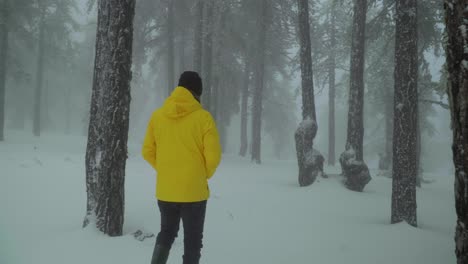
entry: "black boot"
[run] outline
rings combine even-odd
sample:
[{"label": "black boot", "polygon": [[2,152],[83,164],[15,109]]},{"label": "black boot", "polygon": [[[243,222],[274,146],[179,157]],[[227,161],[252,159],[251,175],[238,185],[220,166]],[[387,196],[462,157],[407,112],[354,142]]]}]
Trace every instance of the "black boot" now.
[{"label": "black boot", "polygon": [[168,259],[170,249],[160,245],[155,245],[151,262],[151,264],[166,264],[166,263]]},{"label": "black boot", "polygon": [[183,264],[199,264],[200,259],[201,257],[200,250],[197,250],[193,251],[185,251],[183,257]]}]

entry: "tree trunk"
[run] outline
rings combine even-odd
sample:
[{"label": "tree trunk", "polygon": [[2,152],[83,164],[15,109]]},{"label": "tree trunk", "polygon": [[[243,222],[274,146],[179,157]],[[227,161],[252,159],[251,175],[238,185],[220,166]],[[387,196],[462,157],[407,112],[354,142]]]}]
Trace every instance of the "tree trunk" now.
[{"label": "tree trunk", "polygon": [[391,222],[394,223],[405,221],[410,225],[417,226],[416,203],[417,152],[418,95],[417,84],[418,73],[417,44],[417,0],[396,0],[396,30],[395,53],[395,84],[394,107],[393,158],[392,211]]},{"label": "tree trunk", "polygon": [[167,79],[168,91],[168,95],[170,95],[175,86],[174,71],[175,64],[174,47],[175,44],[174,39],[174,1],[170,0],[168,2],[168,3],[167,32],[167,53],[168,51],[167,58]]},{"label": "tree trunk", "polygon": [[296,149],[299,171],[298,181],[300,186],[306,186],[312,184],[315,180],[317,176],[322,174],[323,170],[323,157],[313,149],[313,141],[316,135],[318,127],[316,120],[313,80],[310,33],[309,14],[309,5],[308,0],[298,0],[298,21],[300,48],[300,57],[302,96],[302,116],[303,120],[299,126],[295,133],[295,139]]},{"label": "tree trunk", "polygon": [[205,4],[206,10],[206,19],[204,19],[205,24],[204,27],[204,41],[203,64],[203,77],[204,75],[202,102],[206,109],[211,112],[212,110],[212,105],[211,99],[212,95],[211,92],[212,72],[213,40],[213,35],[214,19],[213,14],[214,4],[214,0],[208,0]]},{"label": "tree trunk", "polygon": [[455,202],[457,217],[455,238],[456,248],[457,264],[464,264],[468,263],[468,196],[466,195],[468,188],[468,70],[466,62],[468,61],[468,52],[465,47],[468,40],[467,32],[468,24],[466,11],[468,6],[468,1],[447,0],[445,3],[445,18],[448,42],[446,49],[448,77],[448,93],[452,120],[453,140],[452,148],[455,171]]},{"label": "tree trunk", "polygon": [[335,0],[333,0],[331,13],[330,18],[330,27],[329,31],[330,37],[330,42],[329,65],[329,112],[329,130],[328,137],[329,135],[328,158],[328,164],[334,167],[335,163],[335,101],[335,75],[336,63],[335,59],[336,37],[336,5]]},{"label": "tree trunk", "polygon": [[247,123],[248,121],[248,103],[249,93],[250,75],[251,61],[247,56],[245,59],[245,63],[244,76],[241,99],[241,131],[240,136],[241,134],[240,143],[241,141],[239,155],[245,157],[248,147]]},{"label": "tree trunk", "polygon": [[420,114],[418,111],[418,120],[416,130],[416,139],[417,137],[416,144],[416,185],[417,187],[421,187],[421,183],[423,175],[422,174],[421,164],[422,144],[422,136],[421,123]]},{"label": "tree trunk", "polygon": [[177,74],[180,74],[185,71],[186,66],[185,63],[185,47],[186,43],[185,38],[185,30],[182,30],[181,35],[181,39],[179,42],[178,48],[179,52],[179,70],[174,77],[175,77],[175,82],[177,79]]},{"label": "tree trunk", "polygon": [[354,0],[354,12],[352,36],[350,80],[348,121],[346,150],[340,157],[340,162],[345,180],[345,185],[351,190],[358,191],[362,191],[365,186],[371,179],[368,168],[363,159],[363,137],[364,133],[363,118],[364,96],[364,69],[365,47],[365,30],[367,6],[367,0]]},{"label": "tree trunk", "polygon": [[310,32],[309,17],[309,7],[308,0],[297,0],[298,4],[298,18],[300,49],[301,84],[302,90],[302,116],[303,120],[312,120],[316,123],[316,115],[314,98],[313,75],[312,65],[311,50]]},{"label": "tree trunk", "polygon": [[5,113],[5,102],[6,80],[6,76],[8,47],[8,17],[9,11],[8,0],[2,0],[0,8],[1,8],[0,13],[2,15],[0,19],[0,31],[1,35],[0,40],[0,141],[4,140]]},{"label": "tree trunk", "polygon": [[261,164],[261,139],[262,121],[263,99],[264,80],[266,35],[268,19],[268,1],[262,0],[261,5],[261,17],[259,20],[258,36],[257,43],[255,73],[255,87],[252,102],[252,135],[251,156],[251,160],[257,164]]},{"label": "tree trunk", "polygon": [[40,136],[41,128],[41,104],[43,84],[43,74],[45,49],[44,44],[45,32],[45,13],[46,11],[40,2],[40,13],[41,11],[40,17],[39,32],[38,55],[36,73],[36,86],[34,100],[33,126],[33,134],[36,136]]},{"label": "tree trunk", "polygon": [[380,170],[387,170],[391,169],[393,152],[393,109],[394,105],[393,98],[393,94],[388,86],[385,86],[384,89],[386,93],[384,98],[385,110],[384,109],[385,117],[385,148],[384,153],[380,154],[379,167]]},{"label": "tree trunk", "polygon": [[72,114],[71,116],[72,110],[72,103],[71,105],[72,99],[72,89],[71,85],[67,85],[69,86],[65,88],[66,90],[65,101],[66,103],[65,108],[66,106],[65,115],[65,134],[68,135],[71,133],[71,124]]},{"label": "tree trunk", "polygon": [[201,74],[202,68],[202,53],[203,31],[203,18],[204,0],[197,0],[196,11],[196,24],[194,32],[194,50],[193,65],[193,69],[200,74]]},{"label": "tree trunk", "polygon": [[124,188],[125,168],[127,156],[127,144],[129,124],[130,92],[133,27],[133,21],[135,6],[135,0],[100,0],[98,8],[98,20],[96,44],[96,50],[90,119],[86,159],[87,212],[84,222],[85,227],[89,224],[95,225],[100,231],[111,236],[117,236],[122,235],[122,231],[124,216]]}]

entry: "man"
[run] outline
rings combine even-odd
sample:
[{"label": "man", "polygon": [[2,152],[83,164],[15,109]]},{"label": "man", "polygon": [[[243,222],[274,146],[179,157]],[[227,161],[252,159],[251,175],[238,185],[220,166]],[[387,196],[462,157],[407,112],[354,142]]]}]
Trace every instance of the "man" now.
[{"label": "man", "polygon": [[203,109],[200,103],[200,99],[202,92],[202,80],[196,72],[185,71],[180,77],[178,85],[162,107],[153,113],[149,122],[142,150],[143,157],[157,172],[156,195],[161,216],[161,229],[157,237],[151,264],[166,264],[169,252],[178,232],[180,220],[182,219],[184,232],[184,249],[183,264],[198,264],[201,256],[202,241],[207,199],[209,198],[208,180],[212,177],[221,160],[221,148],[216,125],[210,113]]}]

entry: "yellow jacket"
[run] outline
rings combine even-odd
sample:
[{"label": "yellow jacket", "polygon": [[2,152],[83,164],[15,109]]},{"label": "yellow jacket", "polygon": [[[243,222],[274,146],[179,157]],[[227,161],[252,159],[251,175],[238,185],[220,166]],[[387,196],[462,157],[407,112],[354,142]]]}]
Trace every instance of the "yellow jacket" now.
[{"label": "yellow jacket", "polygon": [[156,196],[158,200],[172,202],[194,202],[208,200],[209,194],[208,179],[212,177],[221,159],[221,149],[217,129],[211,114],[203,109],[201,105],[186,88],[178,86],[161,108],[153,113],[149,122],[142,150],[143,158],[157,171]]}]

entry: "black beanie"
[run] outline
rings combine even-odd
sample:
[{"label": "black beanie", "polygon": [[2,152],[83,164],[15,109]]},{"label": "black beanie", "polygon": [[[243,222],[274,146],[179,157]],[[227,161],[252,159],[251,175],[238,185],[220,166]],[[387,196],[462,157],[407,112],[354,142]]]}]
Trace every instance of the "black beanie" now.
[{"label": "black beanie", "polygon": [[192,92],[197,96],[201,96],[203,89],[202,85],[202,81],[200,77],[197,72],[191,71],[185,71],[180,75],[178,86],[180,86],[184,87]]}]

